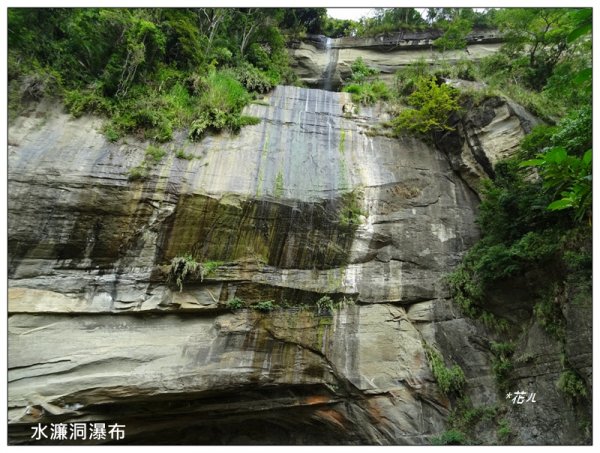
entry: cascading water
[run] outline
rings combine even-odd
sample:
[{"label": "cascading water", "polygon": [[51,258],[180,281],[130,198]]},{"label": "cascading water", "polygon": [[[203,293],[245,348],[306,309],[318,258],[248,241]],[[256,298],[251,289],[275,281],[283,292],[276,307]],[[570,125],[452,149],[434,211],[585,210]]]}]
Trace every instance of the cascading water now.
[{"label": "cascading water", "polygon": [[323,84],[322,89],[329,91],[334,91],[334,85],[333,80],[336,72],[338,59],[339,50],[335,48],[332,48],[332,39],[328,37],[325,40],[326,58],[328,62],[322,78]]}]

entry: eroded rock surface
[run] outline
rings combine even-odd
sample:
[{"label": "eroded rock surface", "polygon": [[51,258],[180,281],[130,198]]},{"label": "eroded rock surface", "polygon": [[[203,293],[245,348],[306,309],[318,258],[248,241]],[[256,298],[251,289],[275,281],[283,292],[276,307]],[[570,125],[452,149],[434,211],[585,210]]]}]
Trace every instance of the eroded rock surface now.
[{"label": "eroded rock surface", "polygon": [[[425,444],[446,429],[451,401],[438,389],[425,356],[424,343],[443,350],[448,362],[462,365],[477,403],[500,403],[491,368],[492,357],[477,325],[460,314],[452,304],[443,279],[478,236],[474,220],[478,201],[475,193],[453,169],[446,154],[413,138],[371,137],[363,133],[386,115],[381,107],[361,108],[359,113],[343,112],[350,100],[347,94],[280,86],[267,99],[269,105],[253,105],[245,112],[262,118],[260,124],[243,128],[239,135],[213,135],[198,143],[188,143],[182,133],[172,146],[196,157],[191,160],[177,159],[172,149],[143,181],[130,181],[127,172],[144,161],[146,145],[131,138],[118,144],[108,143],[99,131],[101,123],[93,118],[72,119],[53,107],[41,105],[36,113],[18,119],[9,132],[9,368],[8,372],[9,442],[28,443],[34,424],[56,422],[118,422],[126,425],[128,443],[278,444]],[[168,278],[171,259],[189,254],[216,267],[212,273],[184,280],[182,290]],[[227,308],[234,296],[250,305],[269,300],[280,306],[271,311]],[[318,308],[316,303],[324,294],[343,304],[340,309]],[[581,368],[585,369],[589,357],[582,353]],[[481,438],[494,443],[494,432]],[[520,436],[525,444],[536,440]]]},{"label": "eroded rock surface", "polygon": [[[362,58],[367,65],[378,70],[381,79],[391,82],[396,71],[421,59],[429,63],[440,62],[441,54],[432,44],[442,33],[438,31],[425,31],[423,32],[406,32],[392,33],[371,38],[346,37],[335,39],[328,39],[322,36],[311,36],[291,48],[290,53],[292,67],[298,76],[307,86],[321,88],[328,86],[339,86],[342,80],[348,80],[351,75],[351,65],[358,58]],[[476,60],[495,53],[500,47],[502,39],[498,31],[475,31],[467,37],[468,47],[464,50],[443,52],[443,59],[451,64],[464,59]],[[330,68],[333,63],[334,69]]]}]

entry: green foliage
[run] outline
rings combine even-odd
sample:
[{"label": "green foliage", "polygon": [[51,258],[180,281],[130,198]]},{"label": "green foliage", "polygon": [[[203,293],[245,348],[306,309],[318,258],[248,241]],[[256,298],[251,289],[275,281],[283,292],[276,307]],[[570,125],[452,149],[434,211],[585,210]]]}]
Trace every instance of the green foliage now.
[{"label": "green foliage", "polygon": [[322,29],[323,34],[328,37],[333,38],[338,38],[346,36],[351,36],[356,33],[360,29],[360,25],[358,22],[348,19],[339,19],[327,17],[323,24]]},{"label": "green foliage", "polygon": [[464,435],[465,439],[464,443],[476,443],[476,439],[479,433],[479,423],[492,421],[498,416],[499,410],[498,406],[474,406],[468,396],[462,396],[453,401],[453,407],[448,418],[448,427],[452,430],[458,431]]},{"label": "green foliage", "polygon": [[466,37],[472,30],[472,23],[467,19],[461,18],[457,18],[449,22],[445,23],[443,26],[444,34],[439,38],[433,41],[433,44],[438,50],[443,51],[466,48],[467,44]]},{"label": "green foliage", "polygon": [[361,216],[365,215],[361,208],[362,192],[356,189],[342,195],[341,206],[339,210],[339,221],[342,226],[354,226],[359,224],[361,220]]},{"label": "green foliage", "polygon": [[[278,26],[284,19],[284,9],[232,8],[228,9],[202,8],[194,9],[20,8],[9,11],[9,102],[11,119],[18,114],[24,103],[51,94],[62,97],[68,110],[75,116],[90,113],[106,116],[109,120],[104,129],[110,142],[133,133],[142,139],[163,142],[171,140],[174,130],[193,126],[190,135],[199,139],[207,129],[214,130],[228,129],[234,131],[255,121],[240,116],[241,110],[250,100],[249,91],[266,92],[279,83],[294,83],[295,77],[289,65],[284,36]],[[313,17],[307,13],[299,17]],[[237,76],[244,84],[235,81]]]},{"label": "green foliage", "polygon": [[261,301],[252,306],[254,308],[259,311],[265,313],[271,312],[275,307],[274,301],[272,300],[269,300],[265,301]]},{"label": "green foliage", "polygon": [[174,282],[179,288],[180,293],[182,291],[183,283],[186,279],[195,279],[200,278],[200,282],[204,280],[204,278],[214,273],[215,270],[224,263],[217,261],[208,261],[201,263],[197,262],[190,253],[182,256],[177,256],[172,259],[169,267],[169,271],[167,279],[168,282]]},{"label": "green foliage", "polygon": [[433,445],[463,445],[467,444],[467,440],[465,434],[457,430],[452,429],[442,433],[441,436],[432,438],[431,443]]},{"label": "green foliage", "polygon": [[113,107],[109,101],[99,91],[73,89],[75,90],[72,90],[65,91],[64,98],[65,108],[75,117],[79,117],[84,113],[92,113],[102,115],[109,115],[113,112]]},{"label": "green foliage", "polygon": [[509,388],[510,380],[510,374],[513,370],[514,366],[510,358],[514,352],[514,344],[510,342],[491,342],[491,350],[494,355],[494,359],[492,362],[492,369],[495,375],[496,381],[501,391],[505,391]]},{"label": "green foliage", "polygon": [[560,121],[557,127],[553,129],[554,133],[550,138],[549,143],[558,147],[563,147],[570,153],[574,153],[580,156],[592,147],[592,109],[591,104],[587,103],[582,106],[572,111]]},{"label": "green foliage", "polygon": [[499,280],[520,275],[527,269],[550,263],[557,258],[560,246],[560,232],[557,226],[561,220],[545,209],[548,203],[548,197],[539,190],[539,186],[525,181],[519,173],[518,166],[514,163],[509,162],[496,164],[496,179],[485,184],[482,191],[483,197],[479,212],[478,223],[481,228],[483,237],[466,255],[461,266],[450,280],[456,301],[462,306],[475,305],[484,306],[485,293],[492,285]]},{"label": "green foliage", "polygon": [[359,84],[355,83],[345,86],[342,91],[351,93],[353,102],[358,104],[367,105],[371,105],[381,100],[388,100],[390,97],[390,93],[389,89],[385,83],[381,81],[374,81],[370,82],[364,82]]},{"label": "green foliage", "polygon": [[436,351],[428,345],[424,345],[424,350],[433,374],[440,389],[443,393],[448,395],[452,394],[459,395],[461,394],[466,383],[465,377],[463,371],[458,365],[454,365],[450,368],[447,368],[444,363],[442,356]]},{"label": "green foliage", "polygon": [[510,342],[491,342],[491,352],[497,356],[509,356],[513,354],[515,347],[514,343]]},{"label": "green foliage", "polygon": [[587,392],[585,384],[581,378],[572,370],[569,369],[563,372],[562,372],[557,383],[557,388],[559,389],[567,395],[574,399],[579,399],[579,398],[587,396]]},{"label": "green foliage", "polygon": [[256,124],[255,120],[250,117],[241,117],[240,114],[243,107],[249,103],[251,99],[244,87],[237,81],[232,73],[211,71],[206,80],[207,89],[200,99],[198,113],[190,128],[189,135],[190,139],[195,140],[201,139],[207,130],[219,131],[226,128],[237,133],[243,125],[250,123]]},{"label": "green foliage", "polygon": [[567,49],[567,38],[572,31],[574,25],[567,8],[510,8],[499,11],[497,15],[497,22],[504,35],[506,42],[502,50],[510,57],[525,55],[527,59],[528,69],[526,76],[523,81],[535,90],[540,91],[547,81],[561,57]]},{"label": "green foliage", "polygon": [[318,312],[333,312],[337,305],[335,303],[329,296],[326,295],[322,297],[316,302],[316,304]]},{"label": "green foliage", "polygon": [[247,126],[260,124],[261,118],[257,117],[244,115],[234,116],[231,121],[229,125],[231,131],[236,133],[239,132],[242,127]]},{"label": "green foliage", "polygon": [[131,168],[128,173],[128,180],[131,181],[142,181],[147,179],[149,175],[149,171],[145,163],[142,163],[141,165]]},{"label": "green foliage", "polygon": [[277,174],[275,179],[274,196],[279,198],[283,196],[284,192],[284,186],[283,175],[280,170]]},{"label": "green foliage", "polygon": [[543,124],[540,124],[532,129],[530,133],[524,137],[521,143],[521,156],[524,158],[532,158],[546,148],[551,141],[552,137],[556,131],[556,127]]},{"label": "green foliage", "polygon": [[[573,208],[574,218],[579,223],[586,216],[591,219],[592,199],[592,148],[592,113],[590,105],[585,105],[566,116],[555,128],[537,130],[533,138],[525,143],[530,156],[534,147],[542,152],[537,153],[536,158],[519,163],[521,167],[536,167],[542,179],[542,187],[549,197],[549,203],[546,208],[551,211],[559,211]],[[544,144],[551,146],[542,148]],[[535,141],[535,146],[530,144]]]},{"label": "green foliage", "polygon": [[361,36],[370,37],[390,33],[397,32],[401,30],[420,30],[425,29],[426,25],[425,21],[419,12],[414,8],[374,8],[375,14],[370,17],[365,17],[361,19],[360,23],[356,28],[357,35]]},{"label": "green foliage", "polygon": [[327,17],[327,12],[326,8],[285,8],[283,20],[281,25],[284,29],[292,31],[293,36],[307,32],[316,34],[323,33],[323,27]]},{"label": "green foliage", "polygon": [[340,133],[340,139],[338,147],[339,152],[342,154],[344,154],[345,150],[345,146],[346,132],[343,128]]},{"label": "green foliage", "polygon": [[155,163],[159,163],[166,154],[165,150],[159,147],[150,144],[146,150],[145,154],[147,158],[151,158],[154,162]]},{"label": "green foliage", "polygon": [[[549,122],[553,123],[567,111],[589,103],[591,96],[591,39],[589,39],[589,22],[582,29],[584,34],[571,41],[567,38],[577,27],[578,23],[584,24],[589,19],[576,19],[581,14],[586,17],[587,11],[564,8],[513,8],[504,10],[498,10],[496,18],[500,28],[504,30],[507,41],[499,52],[480,60],[480,74],[490,86],[521,104],[533,113]],[[563,96],[566,91],[570,96]]]},{"label": "green foliage", "polygon": [[223,263],[222,261],[204,261],[202,263],[203,277],[213,275],[214,273]]},{"label": "green foliage", "polygon": [[377,75],[380,72],[374,68],[367,66],[362,57],[358,57],[351,65],[351,82],[360,84],[366,80],[370,77]]},{"label": "green foliage", "polygon": [[543,188],[552,194],[553,201],[547,206],[547,210],[556,211],[571,208],[575,210],[575,218],[580,222],[586,215],[591,218],[592,196],[592,149],[588,150],[581,158],[567,154],[566,148],[556,147],[541,153],[534,159],[522,162],[520,166],[537,167],[543,180]]},{"label": "green foliage", "polygon": [[474,62],[470,60],[466,59],[459,60],[453,65],[454,73],[450,75],[459,79],[470,81],[475,81],[477,77],[476,72],[476,68]]},{"label": "green foliage", "polygon": [[239,298],[235,297],[233,298],[227,302],[227,307],[232,310],[237,310],[245,307],[245,302]]},{"label": "green foliage", "polygon": [[237,80],[249,91],[254,91],[260,93],[264,93],[269,91],[275,87],[280,81],[278,74],[273,72],[266,72],[259,69],[248,63],[243,63],[237,67],[234,73]]},{"label": "green foliage", "polygon": [[177,149],[175,153],[175,155],[178,159],[191,160],[195,157],[193,154],[187,153],[182,149]]},{"label": "green foliage", "polygon": [[170,282],[174,282],[179,288],[180,293],[183,287],[183,281],[189,278],[199,278],[203,279],[203,270],[202,265],[195,260],[191,254],[185,254],[187,255],[174,257],[170,263],[167,281]]},{"label": "green foliage", "polygon": [[434,77],[424,77],[417,80],[414,92],[408,96],[408,104],[414,108],[404,110],[391,122],[398,133],[406,130],[423,134],[438,131],[453,130],[447,124],[450,114],[459,110],[460,108],[457,100],[458,94],[457,90],[446,84],[438,85]]},{"label": "green foliage", "polygon": [[348,84],[343,87],[342,91],[351,93],[353,102],[357,104],[370,105],[382,100],[388,100],[391,95],[390,91],[386,84],[379,80],[370,80],[379,73],[376,69],[368,67],[364,62],[360,56],[351,64],[352,73]]},{"label": "green foliage", "polygon": [[544,331],[559,341],[564,341],[566,336],[566,327],[560,304],[560,300],[557,296],[558,284],[553,284],[550,289],[546,290],[534,307],[534,314],[537,320],[537,321]]},{"label": "green foliage", "polygon": [[506,419],[502,419],[499,424],[499,427],[497,431],[497,437],[498,441],[502,444],[506,444],[510,439],[510,438],[513,434],[512,430],[509,425],[507,420]]},{"label": "green foliage", "polygon": [[397,93],[402,97],[407,97],[415,91],[417,86],[417,82],[424,78],[430,77],[432,69],[429,63],[422,58],[416,60],[409,65],[407,67],[397,71],[395,75],[395,88]]}]

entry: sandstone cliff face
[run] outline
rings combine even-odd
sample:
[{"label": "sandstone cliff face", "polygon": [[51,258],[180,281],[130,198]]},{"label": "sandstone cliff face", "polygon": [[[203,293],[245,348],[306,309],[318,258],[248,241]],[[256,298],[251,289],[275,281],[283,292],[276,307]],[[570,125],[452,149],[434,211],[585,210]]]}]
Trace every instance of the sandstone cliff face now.
[{"label": "sandstone cliff face", "polygon": [[523,139],[536,125],[541,124],[540,120],[528,112],[521,106],[509,100],[495,96],[487,98],[478,105],[474,105],[470,102],[464,106],[462,115],[454,114],[449,122],[453,130],[438,136],[436,142],[437,147],[445,152],[449,158],[453,168],[460,174],[462,178],[474,191],[479,192],[481,181],[495,176],[494,168],[497,163],[514,155],[519,149],[520,144]]},{"label": "sandstone cliff face", "polygon": [[[302,82],[311,87],[323,88],[331,76],[334,87],[339,86],[342,80],[348,80],[351,75],[351,65],[358,58],[362,58],[367,65],[379,70],[381,80],[392,81],[396,71],[420,59],[430,63],[439,63],[442,59],[451,64],[462,59],[479,59],[494,53],[501,47],[501,38],[497,31],[475,32],[467,37],[468,45],[466,50],[447,51],[442,54],[433,46],[433,41],[441,35],[433,30],[425,32],[407,32],[393,33],[372,38],[359,38],[347,37],[336,39],[329,39],[319,36],[311,36],[295,45],[290,50],[292,66]],[[336,66],[333,71],[327,69],[332,63]]]},{"label": "sandstone cliff face", "polygon": [[[173,146],[195,156],[192,160],[177,159],[172,151],[141,181],[130,181],[127,173],[145,159],[146,144],[130,139],[118,144],[109,144],[99,132],[99,120],[88,117],[73,120],[54,107],[41,105],[36,112],[18,119],[9,132],[9,436],[12,443],[29,442],[32,424],[62,421],[117,422],[127,425],[127,443],[313,444],[425,444],[446,429],[451,401],[438,389],[425,356],[424,343],[442,350],[448,362],[463,366],[474,403],[508,405],[498,393],[491,369],[492,356],[482,326],[462,316],[453,306],[443,279],[479,235],[474,221],[479,197],[454,169],[446,154],[413,138],[370,137],[363,132],[386,115],[381,107],[360,109],[360,114],[343,114],[343,106],[351,101],[346,93],[278,86],[265,105],[253,105],[245,112],[262,118],[259,125],[245,127],[238,136],[214,135],[194,144],[178,136]],[[548,389],[531,413],[522,411],[513,425],[515,443],[579,443],[576,412],[549,390],[557,363],[538,373],[529,360],[521,369],[522,386]],[[167,280],[171,259],[190,253],[200,261],[218,261],[215,272],[183,282],[183,290]],[[271,300],[282,306],[266,314],[249,308],[232,311],[227,304],[235,297],[250,303]],[[551,341],[536,332],[522,336],[531,351],[543,345],[533,364],[542,366]],[[325,294],[343,303],[340,309],[317,309],[314,303]],[[591,372],[591,352],[573,343],[572,350],[579,350],[581,367]],[[494,426],[481,431],[482,442],[496,443]],[[549,436],[541,430],[560,424],[568,427]],[[496,105],[494,119],[505,112]],[[535,425],[538,437],[527,428]]]}]

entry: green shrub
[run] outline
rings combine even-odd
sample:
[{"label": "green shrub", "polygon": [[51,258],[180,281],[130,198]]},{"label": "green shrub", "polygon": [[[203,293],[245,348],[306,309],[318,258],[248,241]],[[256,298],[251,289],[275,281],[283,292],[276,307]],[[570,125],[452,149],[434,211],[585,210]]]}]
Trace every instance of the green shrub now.
[{"label": "green shrub", "polygon": [[587,396],[587,392],[585,384],[581,378],[572,370],[566,370],[561,374],[557,383],[557,388],[574,399]]},{"label": "green shrub", "polygon": [[510,342],[491,342],[491,350],[494,355],[494,358],[492,362],[492,369],[495,375],[496,381],[501,391],[507,391],[510,381],[510,374],[513,370],[514,366],[510,358],[514,352],[514,344]]},{"label": "green shrub", "polygon": [[77,118],[78,117],[85,113],[92,113],[102,115],[110,115],[113,111],[113,107],[110,101],[97,91],[85,91],[76,89],[65,91],[64,98],[65,106],[70,114]]},{"label": "green shrub", "polygon": [[248,63],[243,63],[234,70],[235,77],[248,91],[252,91],[260,93],[265,93],[273,89],[279,82],[279,77],[275,76],[274,74],[265,72]]},{"label": "green shrub", "polygon": [[245,307],[245,303],[239,298],[235,297],[234,298],[230,300],[227,302],[227,306],[229,309],[236,310],[240,309]]},{"label": "green shrub", "polygon": [[544,331],[559,341],[564,341],[566,334],[566,325],[557,294],[558,286],[555,284],[541,296],[539,300],[535,305],[533,310],[537,321]]},{"label": "green shrub", "polygon": [[530,166],[538,168],[543,181],[543,187],[555,200],[547,206],[548,210],[555,211],[573,208],[577,222],[587,216],[591,216],[592,198],[592,149],[587,150],[581,158],[568,154],[565,148],[555,147],[538,154],[537,158],[522,162],[520,166]]},{"label": "green shrub", "polygon": [[504,355],[505,356],[509,356],[513,354],[515,347],[514,343],[510,342],[497,342],[491,341],[491,351],[496,355],[500,356]]},{"label": "green shrub", "polygon": [[547,147],[556,131],[556,127],[542,124],[533,128],[530,133],[525,136],[521,142],[520,147],[522,152],[521,157],[525,159],[531,158],[540,153],[543,149]]},{"label": "green shrub", "polygon": [[159,163],[166,154],[165,150],[159,147],[150,144],[146,150],[145,155],[150,158],[151,158],[154,163]]},{"label": "green shrub", "polygon": [[186,152],[182,149],[177,149],[175,155],[177,158],[187,160],[192,160],[194,157],[194,155],[189,153],[184,153]]},{"label": "green shrub", "polygon": [[261,120],[253,117],[241,116],[242,108],[251,101],[251,97],[241,84],[231,72],[219,72],[213,71],[206,77],[207,90],[200,100],[198,112],[190,127],[189,138],[193,140],[200,140],[207,130],[219,131],[226,128],[237,133],[243,125],[256,124]]},{"label": "green shrub", "polygon": [[432,438],[431,442],[433,446],[434,445],[463,445],[467,444],[467,440],[465,435],[462,432],[452,429],[441,434],[441,436]]},{"label": "green shrub", "polygon": [[[172,140],[174,130],[188,127],[206,111],[212,110],[207,127],[201,127],[196,123],[192,136],[200,136],[207,129],[221,130],[224,126],[234,131],[255,121],[240,117],[241,110],[250,98],[248,91],[265,92],[277,84],[294,82],[295,75],[290,67],[284,36],[279,26],[284,18],[259,12],[250,14],[242,9],[215,9],[203,14],[191,9],[164,9],[158,13],[147,9],[73,8],[49,8],[45,9],[24,8],[9,12],[9,116],[14,119],[22,109],[22,103],[40,99],[48,94],[62,97],[68,110],[76,117],[88,112],[108,116],[109,127],[105,127],[108,139],[114,141],[127,134],[134,134],[142,139],[163,142]],[[238,27],[242,22],[247,31],[251,31],[247,48],[240,49]]]},{"label": "green shrub", "polygon": [[242,127],[260,124],[262,118],[252,116],[242,115],[235,115],[228,119],[227,125],[230,131],[236,133],[240,131]]},{"label": "green shrub", "polygon": [[171,262],[169,268],[169,272],[167,280],[169,282],[174,282],[179,288],[180,293],[182,290],[183,281],[188,278],[198,278],[203,279],[203,266],[195,260],[191,254],[186,254],[188,255],[174,257]]},{"label": "green shrub", "polygon": [[379,80],[369,80],[380,72],[373,68],[368,67],[364,62],[360,56],[352,63],[351,67],[352,73],[348,84],[343,87],[342,91],[351,93],[353,102],[357,104],[367,105],[371,105],[381,100],[387,100],[391,98],[391,92],[385,83]]},{"label": "green shrub", "polygon": [[406,97],[413,93],[416,89],[417,81],[431,76],[432,67],[425,59],[421,58],[408,65],[408,66],[397,71],[395,75],[395,86],[397,94],[402,97]]},{"label": "green shrub", "polygon": [[448,369],[444,363],[442,356],[436,351],[428,345],[424,345],[424,350],[433,374],[440,389],[445,395],[453,394],[460,395],[462,392],[466,382],[464,374],[461,368],[457,364]]},{"label": "green shrub", "polygon": [[108,141],[112,142],[116,142],[120,137],[121,139],[121,134],[109,123],[108,123],[104,126],[103,131]]},{"label": "green shrub", "polygon": [[416,89],[408,98],[408,102],[413,108],[403,110],[397,117],[392,120],[392,124],[396,131],[400,133],[406,130],[423,134],[436,131],[453,130],[447,123],[451,113],[458,111],[460,107],[458,103],[458,91],[446,84],[438,85],[434,77],[422,77],[416,83]]},{"label": "green shrub", "polygon": [[275,307],[274,301],[272,300],[269,300],[265,301],[261,301],[257,303],[253,306],[258,311],[267,313],[272,311]]},{"label": "green shrub", "polygon": [[507,390],[509,388],[510,380],[510,374],[514,367],[513,363],[509,359],[505,357],[501,357],[495,359],[492,364],[492,369],[493,371],[500,390],[503,391]]},{"label": "green shrub", "polygon": [[509,425],[507,420],[503,419],[504,420],[501,420],[499,424],[499,428],[497,431],[497,438],[500,443],[505,444],[508,442],[513,433]]},{"label": "green shrub", "polygon": [[325,295],[320,298],[316,303],[317,309],[318,312],[322,312],[326,311],[329,312],[333,312],[336,306],[334,302],[329,296]]},{"label": "green shrub", "polygon": [[354,226],[360,224],[360,217],[365,215],[361,207],[361,200],[362,194],[360,190],[355,189],[342,195],[341,206],[339,210],[339,221],[342,226]]},{"label": "green shrub", "polygon": [[444,31],[443,35],[433,41],[434,47],[441,51],[466,48],[467,44],[466,38],[472,29],[473,23],[469,20],[461,18],[456,18],[449,22],[441,22],[441,26]]},{"label": "green shrub", "polygon": [[214,272],[224,263],[221,261],[203,261],[202,264],[203,276],[208,276],[214,274]]},{"label": "green shrub", "polygon": [[362,57],[358,57],[351,65],[351,81],[354,83],[360,84],[364,82],[368,78],[376,75],[380,72],[377,69],[367,66]]},{"label": "green shrub", "polygon": [[391,94],[386,84],[381,81],[371,81],[373,82],[353,83],[344,87],[342,91],[351,93],[353,102],[358,104],[367,105],[371,105],[381,100],[386,100],[390,99]]},{"label": "green shrub", "polygon": [[131,181],[142,181],[147,179],[149,175],[149,173],[148,169],[145,164],[146,163],[142,163],[141,165],[131,168],[128,173],[128,180]]},{"label": "green shrub", "polygon": [[224,112],[240,112],[242,108],[250,102],[251,97],[241,84],[230,71],[211,71],[206,79],[208,89],[203,95],[200,100],[201,108],[212,108]]},{"label": "green shrub", "polygon": [[453,409],[450,413],[448,420],[449,426],[454,429],[464,433],[469,433],[476,429],[479,422],[493,420],[498,414],[498,406],[481,406],[475,407],[467,396],[463,396],[457,399]]},{"label": "green shrub", "polygon": [[454,66],[454,71],[455,77],[463,80],[472,81],[476,81],[476,73],[475,64],[470,60],[462,59],[457,62]]}]

